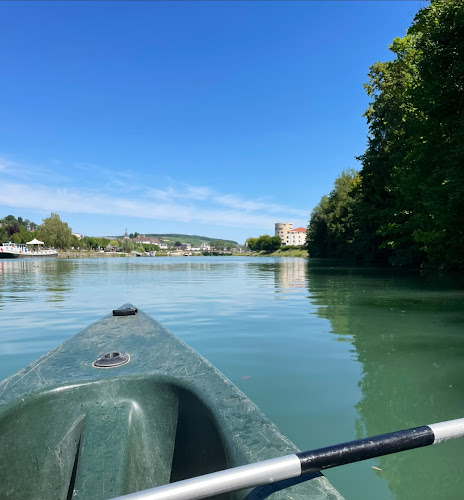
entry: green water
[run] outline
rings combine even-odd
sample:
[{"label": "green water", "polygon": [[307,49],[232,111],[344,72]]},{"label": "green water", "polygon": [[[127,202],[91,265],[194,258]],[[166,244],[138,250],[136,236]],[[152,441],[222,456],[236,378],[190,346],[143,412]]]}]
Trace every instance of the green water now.
[{"label": "green water", "polygon": [[[458,276],[422,275],[378,269],[350,268],[327,262],[300,259],[195,257],[153,258],[20,261],[0,261],[0,379],[4,378],[123,303],[131,302],[155,318],[206,357],[250,397],[279,428],[302,449],[315,448],[366,436],[464,416],[464,279]],[[405,500],[462,499],[464,495],[464,439],[335,469],[325,474],[348,500]]]}]

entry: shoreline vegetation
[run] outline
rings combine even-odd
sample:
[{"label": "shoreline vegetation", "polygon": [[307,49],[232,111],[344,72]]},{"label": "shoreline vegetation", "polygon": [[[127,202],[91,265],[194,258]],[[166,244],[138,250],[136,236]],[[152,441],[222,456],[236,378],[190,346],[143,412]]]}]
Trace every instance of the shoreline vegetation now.
[{"label": "shoreline vegetation", "polygon": [[367,149],[358,159],[362,165],[360,171],[346,170],[337,178],[329,195],[323,196],[311,215],[307,235],[308,249],[312,257],[347,258],[360,262],[416,269],[464,270],[464,4],[462,0],[432,0],[431,4],[418,11],[405,37],[394,39],[389,48],[394,57],[391,61],[374,63],[371,67],[365,89],[371,101],[364,115],[369,126]]}]

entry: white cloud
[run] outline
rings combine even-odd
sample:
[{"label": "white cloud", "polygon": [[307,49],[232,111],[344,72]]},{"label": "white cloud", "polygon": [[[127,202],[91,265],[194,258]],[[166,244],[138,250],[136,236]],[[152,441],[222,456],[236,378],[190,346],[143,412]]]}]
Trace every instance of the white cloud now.
[{"label": "white cloud", "polygon": [[140,189],[142,195],[148,198],[161,201],[186,200],[190,200],[203,201],[208,200],[212,197],[213,193],[210,188],[199,186],[194,186],[183,184],[179,184],[179,187],[168,187],[163,189],[151,188],[146,188]]},{"label": "white cloud", "polygon": [[0,158],[0,171],[12,171],[17,167],[19,167],[19,164],[5,158]]},{"label": "white cloud", "polygon": [[[100,215],[129,216],[147,219],[176,221],[181,222],[193,222],[218,226],[262,228],[267,227],[273,228],[275,222],[281,218],[287,220],[290,209],[283,207],[276,205],[244,200],[232,195],[220,195],[205,187],[185,186],[179,189],[171,188],[164,190],[146,190],[137,197],[122,195],[117,196],[95,190],[85,190],[77,188],[58,188],[36,184],[32,186],[20,183],[4,183],[0,195],[0,204],[17,208],[26,208],[60,213],[63,212]],[[293,209],[294,214],[298,213],[302,217],[307,216],[306,212]]]},{"label": "white cloud", "polygon": [[269,203],[258,200],[246,200],[235,195],[216,195],[213,200],[218,204],[232,208],[245,210],[250,212],[257,211],[273,213],[278,214],[284,212],[288,215],[294,215],[301,218],[302,214],[307,217],[306,211],[285,206],[273,203]]},{"label": "white cloud", "polygon": [[28,165],[2,157],[0,157],[0,171],[4,174],[8,175],[8,179],[15,179],[23,182],[34,183],[38,181],[38,180],[43,182],[44,179],[52,179],[56,183],[68,183],[72,180],[70,177],[61,173],[57,172],[56,165],[59,160],[53,160],[52,163],[55,164],[55,168],[41,165]]},{"label": "white cloud", "polygon": [[47,212],[134,217],[162,221],[193,223],[218,226],[242,228],[247,227],[261,231],[272,231],[275,222],[290,220],[300,221],[307,220],[310,211],[286,206],[260,199],[248,199],[236,194],[218,192],[207,186],[192,185],[171,179],[165,180],[168,186],[163,186],[160,179],[153,177],[144,184],[140,183],[140,177],[130,170],[114,171],[90,163],[76,162],[67,171],[74,178],[62,175],[63,167],[61,162],[56,172],[50,167],[24,165],[0,157],[0,170],[2,174],[2,188],[0,192],[0,204],[5,206]]}]

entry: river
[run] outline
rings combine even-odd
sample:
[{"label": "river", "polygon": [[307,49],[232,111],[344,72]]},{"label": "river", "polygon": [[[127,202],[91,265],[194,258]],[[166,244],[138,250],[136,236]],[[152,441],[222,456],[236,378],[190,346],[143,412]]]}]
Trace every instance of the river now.
[{"label": "river", "polygon": [[[256,403],[300,449],[311,449],[367,436],[464,416],[464,277],[456,275],[419,274],[381,269],[348,267],[333,262],[288,258],[210,257],[134,258],[0,261],[0,379],[5,378],[123,303],[132,303],[163,324],[208,359]],[[347,500],[409,500],[462,499],[464,488],[464,438],[435,446],[341,467],[325,474]]]}]

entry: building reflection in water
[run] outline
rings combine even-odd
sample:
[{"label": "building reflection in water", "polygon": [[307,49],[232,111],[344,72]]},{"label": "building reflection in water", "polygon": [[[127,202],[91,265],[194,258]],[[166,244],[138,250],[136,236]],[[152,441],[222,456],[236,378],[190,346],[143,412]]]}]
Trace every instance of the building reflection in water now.
[{"label": "building reflection in water", "polygon": [[274,264],[276,288],[277,293],[283,293],[291,291],[293,289],[305,289],[307,286],[307,260],[302,258],[283,258],[281,261]]}]

